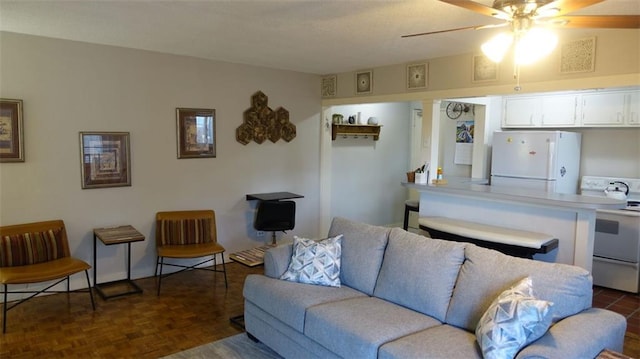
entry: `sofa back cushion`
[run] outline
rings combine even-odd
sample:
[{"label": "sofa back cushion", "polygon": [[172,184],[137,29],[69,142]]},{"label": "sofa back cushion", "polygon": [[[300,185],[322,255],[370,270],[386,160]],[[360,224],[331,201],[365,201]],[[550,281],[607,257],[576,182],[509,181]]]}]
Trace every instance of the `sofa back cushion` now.
[{"label": "sofa back cushion", "polygon": [[467,243],[465,250],[466,259],[461,269],[446,317],[446,323],[469,330],[474,331],[478,322],[491,303],[497,296],[520,280],[528,276],[532,279],[533,292],[536,298],[554,303],[553,322],[574,314],[591,307],[592,299],[592,278],[588,271],[580,267],[556,263],[550,263],[508,256],[496,251],[483,248]]},{"label": "sofa back cushion", "polygon": [[433,317],[439,320],[444,321],[455,283],[461,266],[464,260],[464,244],[456,242],[437,240],[414,234],[398,228],[393,228],[391,233],[374,293],[375,296]]},{"label": "sofa back cushion", "polygon": [[341,269],[340,278],[341,284],[356,289],[372,296],[389,236],[390,228],[355,222],[341,217],[337,217],[333,219],[328,236],[334,237],[343,233],[342,244]]}]

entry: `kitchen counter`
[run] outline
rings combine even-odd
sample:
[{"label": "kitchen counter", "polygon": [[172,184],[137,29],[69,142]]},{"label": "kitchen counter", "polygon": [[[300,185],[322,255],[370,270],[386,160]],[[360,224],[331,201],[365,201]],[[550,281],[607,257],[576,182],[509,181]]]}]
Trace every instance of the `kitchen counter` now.
[{"label": "kitchen counter", "polygon": [[484,180],[474,180],[467,178],[454,178],[447,179],[448,183],[443,185],[425,184],[419,184],[402,182],[403,187],[414,189],[420,192],[427,191],[431,191],[455,195],[470,196],[495,200],[526,202],[532,205],[555,206],[559,207],[608,210],[621,209],[625,207],[626,201],[612,199],[604,197],[585,196],[574,194],[562,194],[511,187],[501,187],[488,185],[488,181]]},{"label": "kitchen counter", "polygon": [[403,187],[420,192],[420,207],[419,216],[445,217],[514,229],[545,233],[559,240],[559,248],[549,253],[535,255],[533,259],[577,265],[591,271],[595,230],[596,210],[609,210],[625,208],[625,201],[606,198],[567,194],[561,194],[511,187],[494,186],[488,185],[486,180],[478,180],[467,178],[447,178],[447,184],[419,184],[402,182]]}]

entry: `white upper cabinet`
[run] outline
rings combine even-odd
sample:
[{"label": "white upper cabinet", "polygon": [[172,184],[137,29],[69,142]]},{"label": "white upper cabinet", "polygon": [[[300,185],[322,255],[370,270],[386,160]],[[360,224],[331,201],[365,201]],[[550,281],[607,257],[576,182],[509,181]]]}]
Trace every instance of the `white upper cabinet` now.
[{"label": "white upper cabinet", "polygon": [[578,105],[579,95],[555,95],[553,96],[544,96],[541,100],[541,126],[546,127],[559,127],[576,126],[578,118]]},{"label": "white upper cabinet", "polygon": [[621,92],[614,92],[612,93],[600,93],[584,94],[582,98],[582,105],[583,109],[582,116],[582,126],[620,126],[624,125],[625,119],[625,94]]},{"label": "white upper cabinet", "polygon": [[534,97],[509,97],[504,99],[504,109],[503,114],[502,127],[536,127],[539,123],[539,99]]},{"label": "white upper cabinet", "polygon": [[627,95],[628,103],[628,111],[627,124],[633,126],[640,126],[640,90],[631,92]]},{"label": "white upper cabinet", "polygon": [[582,127],[631,127],[640,126],[640,89],[628,90],[616,90],[588,91],[569,93],[565,92],[561,93],[514,96],[505,97],[503,101],[503,107],[502,128]]},{"label": "white upper cabinet", "polygon": [[576,125],[577,117],[577,113],[578,95],[567,94],[565,95],[547,95],[531,97],[507,97],[504,101],[504,110],[503,114],[502,127],[571,127]]}]

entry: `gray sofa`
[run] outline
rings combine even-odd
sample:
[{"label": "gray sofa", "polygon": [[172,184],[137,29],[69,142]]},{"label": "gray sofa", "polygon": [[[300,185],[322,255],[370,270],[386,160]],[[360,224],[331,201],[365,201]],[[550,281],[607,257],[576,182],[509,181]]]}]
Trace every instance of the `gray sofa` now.
[{"label": "gray sofa", "polygon": [[379,227],[355,222],[342,218],[334,218],[328,236],[343,234],[340,277],[341,288],[297,283],[278,279],[287,269],[292,252],[292,244],[275,247],[265,254],[265,275],[249,275],[244,286],[246,331],[284,357],[293,358],[483,358],[475,335],[476,325],[493,300],[503,291],[522,278],[529,276],[532,280],[537,298],[553,302],[553,325],[543,336],[518,352],[517,358],[594,358],[605,348],[622,352],[626,323],[625,317],[607,310],[592,307],[592,278],[586,270],[578,267],[516,258],[470,244],[431,239],[396,228]]}]

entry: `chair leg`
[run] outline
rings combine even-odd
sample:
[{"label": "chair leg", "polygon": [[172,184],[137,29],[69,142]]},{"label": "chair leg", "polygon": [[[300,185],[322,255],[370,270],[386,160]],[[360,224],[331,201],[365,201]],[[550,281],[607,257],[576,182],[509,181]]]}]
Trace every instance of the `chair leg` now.
[{"label": "chair leg", "polygon": [[409,208],[405,205],[404,215],[404,219],[403,228],[404,230],[408,230],[409,214]]},{"label": "chair leg", "polygon": [[155,270],[154,272],[154,276],[157,276],[158,274],[158,266],[160,261],[160,257],[157,257]]},{"label": "chair leg", "polygon": [[87,278],[88,289],[90,297],[93,310],[95,311],[95,303],[93,295],[93,290],[90,282],[88,270],[85,270],[86,280]]},{"label": "chair leg", "polygon": [[[159,257],[159,276],[158,281],[157,296],[161,295],[160,294],[161,284],[162,277],[162,273],[163,261],[164,257]],[[158,267],[158,262],[157,265]]]},{"label": "chair leg", "polygon": [[4,300],[3,307],[3,334],[6,333],[7,309],[8,311],[7,293],[8,289],[7,284],[3,284],[4,289],[3,296]]},{"label": "chair leg", "polygon": [[228,288],[227,275],[226,268],[224,260],[224,253],[221,253],[222,261],[223,271],[225,282],[225,288]]}]

